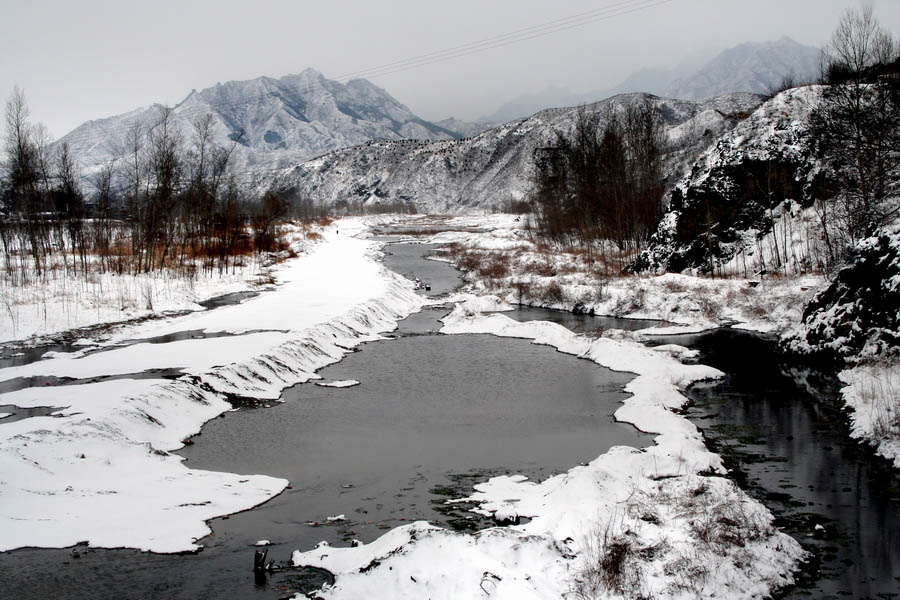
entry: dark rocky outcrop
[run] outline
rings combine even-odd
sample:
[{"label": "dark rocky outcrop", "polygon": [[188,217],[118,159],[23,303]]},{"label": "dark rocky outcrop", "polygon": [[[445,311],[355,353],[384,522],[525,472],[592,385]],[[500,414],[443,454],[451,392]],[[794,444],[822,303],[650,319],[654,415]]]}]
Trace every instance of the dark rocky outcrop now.
[{"label": "dark rocky outcrop", "polygon": [[815,200],[826,196],[829,185],[812,150],[806,123],[818,92],[814,88],[800,88],[783,93],[763,105],[731,131],[724,135],[696,161],[690,173],[670,194],[669,209],[648,247],[636,260],[632,269],[679,272],[691,268],[709,273],[715,265],[727,262],[750,241],[772,230],[771,210],[790,200],[791,210],[801,210],[812,205]]},{"label": "dark rocky outcrop", "polygon": [[848,266],[839,271],[831,285],[814,297],[805,310],[800,330],[782,342],[784,349],[792,352],[828,360],[845,360],[852,362],[873,358],[900,354],[900,230],[883,232],[860,242],[852,252]]}]

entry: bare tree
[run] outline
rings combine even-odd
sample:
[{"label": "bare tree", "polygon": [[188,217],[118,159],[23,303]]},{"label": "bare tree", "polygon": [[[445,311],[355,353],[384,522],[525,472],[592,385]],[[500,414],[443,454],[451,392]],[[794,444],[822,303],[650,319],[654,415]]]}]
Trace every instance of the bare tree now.
[{"label": "bare tree", "polygon": [[879,24],[871,4],[867,4],[860,9],[848,9],[843,15],[830,40],[823,49],[826,83],[842,83],[848,79],[861,82],[865,77],[865,73],[874,65],[890,63],[897,58],[897,43],[890,33]]},{"label": "bare tree", "polygon": [[67,142],[62,142],[57,149],[55,169],[55,182],[52,192],[58,218],[65,221],[73,258],[73,266],[77,272],[76,251],[81,260],[82,271],[86,270],[86,253],[87,249],[84,231],[84,220],[85,214],[84,197],[80,187],[78,176],[79,170],[71,153]]},{"label": "bare tree", "polygon": [[105,260],[109,253],[112,234],[111,223],[113,215],[115,198],[113,184],[116,171],[115,159],[103,164],[93,178],[93,183],[95,190],[93,208],[94,227],[93,232],[93,245],[104,260],[101,261],[101,270],[105,270],[106,266]]},{"label": "bare tree", "polygon": [[171,108],[163,107],[160,111],[157,122],[150,131],[149,138],[147,160],[151,189],[147,199],[147,208],[144,218],[145,245],[149,252],[144,269],[148,272],[152,266],[152,259],[156,244],[159,240],[163,246],[159,264],[162,268],[172,244],[178,220],[174,212],[178,199],[177,195],[182,182],[183,173],[182,138]]},{"label": "bare tree", "polygon": [[639,104],[611,107],[602,115],[582,107],[577,111],[573,134],[566,136],[560,135],[555,146],[542,149],[536,157],[536,176],[531,198],[539,231],[557,242],[578,241],[588,250],[588,258],[593,262],[593,242],[599,239],[613,241],[620,250],[638,249],[647,241],[661,218],[663,189],[662,159],[666,142],[661,119],[655,106],[647,100]]},{"label": "bare tree", "polygon": [[6,166],[10,189],[12,209],[24,217],[28,240],[37,274],[41,275],[43,250],[41,243],[38,217],[41,207],[41,197],[39,193],[39,159],[32,126],[28,121],[29,111],[23,90],[16,85],[7,101],[5,110],[6,132],[5,148],[7,160]]},{"label": "bare tree", "polygon": [[885,67],[898,58],[900,48],[889,32],[878,23],[870,5],[860,10],[850,9],[845,13],[825,50],[825,82],[820,103],[811,115],[810,130],[819,153],[833,168],[840,186],[831,210],[820,211],[820,216],[830,215],[830,220],[823,223],[829,240],[848,247],[862,237],[870,234],[897,212],[896,204],[886,201],[897,189],[897,171],[900,166],[900,83],[897,78],[886,74]]}]

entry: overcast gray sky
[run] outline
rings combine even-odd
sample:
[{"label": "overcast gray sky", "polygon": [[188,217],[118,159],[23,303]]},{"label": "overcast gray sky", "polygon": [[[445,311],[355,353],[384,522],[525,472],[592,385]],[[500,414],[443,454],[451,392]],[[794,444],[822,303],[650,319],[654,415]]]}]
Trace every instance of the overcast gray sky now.
[{"label": "overcast gray sky", "polygon": [[[15,83],[24,88],[34,120],[46,123],[55,138],[63,135],[85,120],[113,115],[155,102],[176,104],[190,91],[234,79],[249,79],[264,75],[277,77],[312,67],[332,78],[598,9],[633,8],[638,0],[403,0],[379,1],[241,0],[197,0],[134,2],[123,0],[0,0],[0,90],[5,100]],[[452,116],[471,120],[494,111],[500,104],[520,94],[536,92],[552,85],[583,91],[612,87],[632,72],[645,67],[671,67],[696,50],[718,50],[747,41],[770,41],[787,34],[802,43],[819,46],[827,39],[845,8],[858,5],[860,0],[669,0],[637,11],[546,36],[392,74],[369,78],[424,118],[436,120]],[[877,17],[896,34],[900,31],[900,0],[874,0]]]}]

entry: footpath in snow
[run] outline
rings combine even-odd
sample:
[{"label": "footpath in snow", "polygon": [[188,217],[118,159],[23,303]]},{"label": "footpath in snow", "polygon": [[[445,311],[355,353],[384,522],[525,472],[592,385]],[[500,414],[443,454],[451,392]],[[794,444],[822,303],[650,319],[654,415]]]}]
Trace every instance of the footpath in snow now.
[{"label": "footpath in snow", "polygon": [[[196,550],[196,541],[211,532],[205,521],[255,506],[282,492],[288,481],[261,475],[239,475],[187,469],[173,452],[207,421],[231,409],[227,395],[274,401],[284,388],[316,377],[315,370],[337,361],[352,348],[396,327],[396,321],[419,309],[422,303],[411,283],[384,268],[378,261],[378,244],[353,237],[365,228],[360,220],[343,220],[323,231],[324,239],[306,254],[280,265],[274,273],[279,284],[274,289],[236,306],[126,326],[100,347],[88,345],[78,353],[62,354],[21,367],[0,369],[0,381],[11,387],[24,376],[33,384],[51,376],[81,379],[117,375],[125,378],[61,385],[27,387],[0,395],[0,405],[58,408],[52,415],[0,423],[0,551],[26,546],[63,547],[86,541],[97,547],[134,547],[163,553]],[[235,337],[115,346],[119,342],[193,330],[234,333]],[[180,370],[184,375],[175,380],[126,377],[150,369]]]}]

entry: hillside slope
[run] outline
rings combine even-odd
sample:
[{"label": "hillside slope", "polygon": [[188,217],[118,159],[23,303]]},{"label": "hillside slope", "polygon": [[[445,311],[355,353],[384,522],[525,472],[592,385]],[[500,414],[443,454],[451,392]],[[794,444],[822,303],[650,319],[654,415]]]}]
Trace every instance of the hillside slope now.
[{"label": "hillside slope", "polygon": [[687,269],[720,270],[740,259],[743,270],[763,268],[786,264],[799,271],[804,269],[803,261],[816,260],[809,231],[817,226],[809,221],[809,207],[825,193],[826,175],[812,151],[808,133],[808,117],[818,98],[819,87],[811,86],[787,91],[766,102],[732,130],[724,134],[693,164],[689,173],[671,192],[668,211],[651,241],[636,263],[638,269],[679,272]]},{"label": "hillside slope", "polygon": [[[288,169],[254,171],[250,177],[259,188],[274,181],[274,187],[322,205],[339,207],[346,203],[400,203],[414,206],[419,211],[456,213],[501,208],[507,201],[523,199],[530,188],[534,170],[534,152],[574,130],[579,108],[545,110],[530,117],[509,122],[472,138],[437,142],[380,140],[336,151]],[[648,101],[658,107],[672,144],[665,162],[669,180],[673,182],[680,178],[684,165],[715,139],[735,125],[737,115],[749,113],[763,100],[754,94],[732,94],[702,102],[671,100],[643,94],[631,94],[612,98],[584,107],[588,112],[603,115],[610,110],[622,110],[626,105]]]}]

